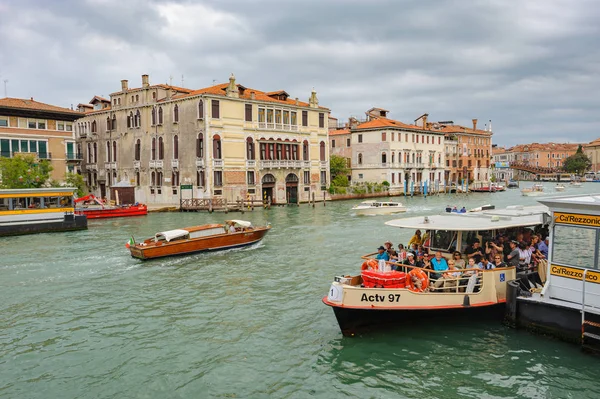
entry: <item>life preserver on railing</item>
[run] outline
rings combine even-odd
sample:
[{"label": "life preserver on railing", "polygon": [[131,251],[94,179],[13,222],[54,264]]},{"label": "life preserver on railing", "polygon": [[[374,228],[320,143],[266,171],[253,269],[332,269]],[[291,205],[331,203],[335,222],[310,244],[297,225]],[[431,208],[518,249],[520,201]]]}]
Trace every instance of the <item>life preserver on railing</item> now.
[{"label": "life preserver on railing", "polygon": [[422,292],[429,287],[429,279],[427,273],[420,269],[412,269],[406,276],[406,285],[408,289],[414,292]]},{"label": "life preserver on railing", "polygon": [[378,270],[378,264],[377,260],[373,259],[369,259],[362,263],[361,270]]}]

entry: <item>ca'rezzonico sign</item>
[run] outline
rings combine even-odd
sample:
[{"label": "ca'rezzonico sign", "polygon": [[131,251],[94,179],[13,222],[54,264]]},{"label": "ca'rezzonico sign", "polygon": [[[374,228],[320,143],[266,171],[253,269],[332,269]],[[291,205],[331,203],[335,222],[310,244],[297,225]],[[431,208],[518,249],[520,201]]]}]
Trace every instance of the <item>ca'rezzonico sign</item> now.
[{"label": "ca'rezzonico sign", "polygon": [[558,224],[562,224],[575,225],[595,227],[600,227],[600,216],[580,214],[566,213],[558,212],[554,212],[554,222]]},{"label": "ca'rezzonico sign", "polygon": [[[554,276],[563,277],[577,280],[581,281],[583,279],[584,269],[562,266],[553,264],[550,268],[550,274]],[[588,270],[586,274],[586,282],[600,284],[600,272],[597,272]]]}]

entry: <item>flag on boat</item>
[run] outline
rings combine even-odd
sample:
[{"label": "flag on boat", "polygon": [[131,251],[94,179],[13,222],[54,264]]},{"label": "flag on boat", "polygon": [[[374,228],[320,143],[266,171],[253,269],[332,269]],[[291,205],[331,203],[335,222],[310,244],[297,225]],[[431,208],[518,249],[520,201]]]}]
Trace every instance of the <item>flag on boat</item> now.
[{"label": "flag on boat", "polygon": [[133,237],[133,235],[125,245],[126,248],[130,248],[130,247],[135,245],[135,241]]}]

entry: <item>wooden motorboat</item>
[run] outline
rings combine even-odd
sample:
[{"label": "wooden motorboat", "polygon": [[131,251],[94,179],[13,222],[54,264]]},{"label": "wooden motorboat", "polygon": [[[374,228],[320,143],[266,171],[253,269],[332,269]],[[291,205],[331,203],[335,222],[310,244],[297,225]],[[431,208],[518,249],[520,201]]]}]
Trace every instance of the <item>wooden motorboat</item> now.
[{"label": "wooden motorboat", "polygon": [[209,224],[159,232],[153,237],[139,243],[134,241],[127,245],[132,256],[143,260],[171,256],[190,254],[198,252],[222,250],[242,247],[254,244],[261,240],[271,228],[270,224],[255,228],[249,221],[231,220],[221,224]]},{"label": "wooden motorboat", "polygon": [[406,207],[400,203],[391,201],[365,201],[357,205],[351,209],[358,215],[385,215],[403,212],[406,212]]},{"label": "wooden motorboat", "polygon": [[85,215],[88,219],[120,217],[139,216],[147,215],[148,211],[146,204],[119,205],[115,206],[108,205],[92,194],[75,199],[75,213],[78,215]]},{"label": "wooden motorboat", "polygon": [[521,192],[523,196],[539,196],[544,194],[544,188],[542,184],[534,184],[532,187],[528,188],[522,188]]},{"label": "wooden motorboat", "polygon": [[[327,295],[321,301],[332,308],[342,333],[347,336],[386,325],[407,325],[416,320],[439,320],[443,318],[455,323],[461,318],[471,320],[476,318],[493,316],[502,321],[506,298],[507,282],[516,275],[515,267],[505,267],[487,270],[477,268],[438,271],[372,259],[375,253],[361,257],[365,260],[360,274],[343,275],[335,277]],[[549,221],[547,207],[534,207],[512,206],[505,209],[493,209],[472,213],[458,214],[454,213],[392,220],[385,223],[390,226],[425,231],[431,239],[428,248],[431,253],[439,251],[447,258],[457,248],[461,248],[470,240],[476,238],[482,241],[486,237],[494,237],[500,232],[516,234],[521,228],[540,226]],[[430,285],[436,278],[435,273],[450,273],[441,286]],[[390,272],[390,266],[398,269]]]}]

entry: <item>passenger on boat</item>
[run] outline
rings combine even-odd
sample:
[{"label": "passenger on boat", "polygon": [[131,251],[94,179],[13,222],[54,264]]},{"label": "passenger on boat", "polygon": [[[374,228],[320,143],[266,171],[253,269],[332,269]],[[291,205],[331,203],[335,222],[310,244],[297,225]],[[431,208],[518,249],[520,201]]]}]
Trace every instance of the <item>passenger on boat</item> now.
[{"label": "passenger on boat", "polygon": [[451,211],[453,213],[458,213],[458,210],[456,206],[454,206]]},{"label": "passenger on boat", "polygon": [[417,267],[418,266],[416,260],[415,261],[415,256],[412,252],[408,252],[407,254],[407,258],[403,263],[404,265],[413,266]]},{"label": "passenger on boat", "polygon": [[397,261],[401,263],[405,261],[407,257],[407,252],[405,249],[403,244],[399,244],[398,246],[397,257]]},{"label": "passenger on boat", "polygon": [[453,254],[452,261],[454,261],[456,267],[461,268],[465,268],[465,261],[462,257],[462,253],[461,255],[460,251],[455,251]]},{"label": "passenger on boat", "polygon": [[491,240],[488,242],[486,242],[487,246],[486,247],[486,253],[487,257],[491,260],[494,260],[497,254],[501,254],[503,255],[504,248],[502,244],[504,238],[500,235],[498,235],[496,239],[497,240]]},{"label": "passenger on boat", "polygon": [[520,253],[518,247],[518,242],[514,240],[511,240],[509,246],[510,244],[511,252],[506,257],[508,266],[512,266],[517,267],[519,266]]},{"label": "passenger on boat", "polygon": [[451,209],[450,205],[447,205],[445,209],[446,212],[449,213],[452,211],[452,207]]},{"label": "passenger on boat", "polygon": [[479,239],[475,239],[471,245],[465,250],[465,253],[469,259],[473,258],[476,264],[478,264],[483,256],[482,250],[480,246],[480,242]]},{"label": "passenger on boat", "polygon": [[424,248],[428,248],[430,243],[429,237],[430,239],[429,232],[430,231],[426,231],[423,235],[422,238],[422,242],[421,246]]},{"label": "passenger on boat", "polygon": [[466,213],[466,208],[463,206],[460,211],[459,213]]},{"label": "passenger on boat", "polygon": [[393,249],[393,245],[390,241],[386,241],[384,244],[385,249],[388,254],[391,254],[391,252]]},{"label": "passenger on boat", "polygon": [[229,225],[230,225],[229,228],[229,232],[231,233],[235,233],[236,231],[235,224],[234,222],[230,222]]},{"label": "passenger on boat", "polygon": [[494,260],[494,264],[495,268],[507,267],[506,263],[502,261],[502,255],[499,253],[495,255]]},{"label": "passenger on boat", "polygon": [[382,260],[389,261],[390,259],[388,252],[386,252],[386,249],[382,246],[381,245],[378,249],[378,253],[375,258],[377,260]]},{"label": "passenger on boat", "polygon": [[477,266],[477,267],[481,269],[486,270],[494,269],[495,267],[495,266],[488,258],[484,257],[483,257],[481,261]]},{"label": "passenger on boat", "polygon": [[[425,261],[424,263],[425,258],[425,254],[428,258],[428,255],[421,252],[420,252],[417,254],[416,261],[417,266],[422,268],[425,267]],[[429,263],[429,260],[428,261]]]},{"label": "passenger on boat", "polygon": [[413,245],[414,244],[418,245],[417,246],[422,244],[421,232],[420,230],[416,230],[415,234],[413,236],[410,240],[408,244],[412,249]]},{"label": "passenger on boat", "polygon": [[435,252],[435,256],[431,261],[434,270],[439,271],[444,271],[448,269],[448,265],[449,265],[447,261],[442,255],[440,251]]},{"label": "passenger on boat", "polygon": [[448,267],[447,272],[443,274],[441,278],[439,278],[430,288],[432,292],[438,289],[443,286],[443,291],[454,291],[448,288],[455,288],[458,282],[458,278],[461,276],[461,272],[455,267],[455,263],[452,259],[448,261]]},{"label": "passenger on boat", "polygon": [[519,254],[519,269],[524,270],[528,269],[531,262],[531,254],[529,246],[525,243],[526,242],[521,241],[518,246]]},{"label": "passenger on boat", "polygon": [[542,238],[541,234],[538,234],[539,242],[537,248],[542,255],[543,255],[546,260],[548,256],[548,240],[547,236],[545,240],[542,240]]}]

